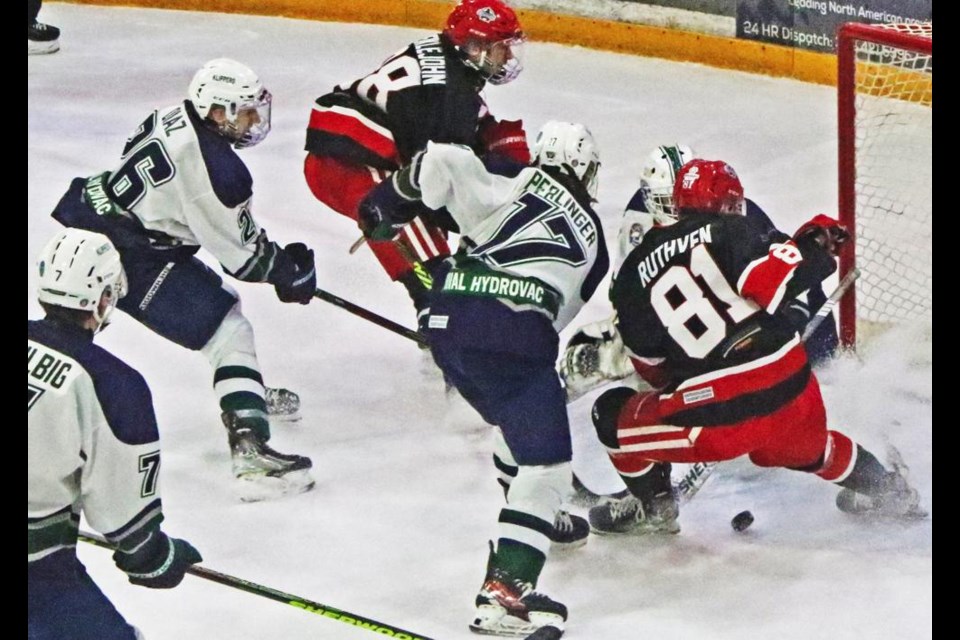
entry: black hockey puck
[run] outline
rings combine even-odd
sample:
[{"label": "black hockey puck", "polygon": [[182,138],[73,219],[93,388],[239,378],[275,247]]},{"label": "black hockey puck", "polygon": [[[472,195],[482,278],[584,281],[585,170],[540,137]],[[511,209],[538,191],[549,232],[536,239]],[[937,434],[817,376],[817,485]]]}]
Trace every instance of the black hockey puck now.
[{"label": "black hockey puck", "polygon": [[741,532],[747,529],[754,521],[754,516],[749,510],[738,513],[731,521],[731,525],[734,530],[738,532]]}]

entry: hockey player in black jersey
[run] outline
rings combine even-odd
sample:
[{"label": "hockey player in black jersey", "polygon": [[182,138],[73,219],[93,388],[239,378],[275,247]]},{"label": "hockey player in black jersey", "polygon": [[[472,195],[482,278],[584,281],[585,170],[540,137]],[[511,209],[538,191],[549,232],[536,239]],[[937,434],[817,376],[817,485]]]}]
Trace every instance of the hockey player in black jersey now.
[{"label": "hockey player in black jersey", "polygon": [[[676,174],[684,164],[695,157],[692,148],[685,144],[660,145],[649,153],[641,169],[640,185],[625,208],[618,235],[619,253],[617,265],[639,244],[646,233],[655,226],[674,224],[677,219],[673,204],[673,189]],[[604,384],[631,376],[635,373],[616,331],[615,317],[582,326],[568,341],[561,363],[561,372],[571,396],[578,397]],[[827,299],[821,283],[815,283],[806,292],[785,304],[781,312],[801,332]],[[839,346],[836,323],[831,313],[804,342],[811,364],[815,366],[831,358]],[[744,198],[744,215],[769,231],[775,231],[776,227],[762,208],[749,198]],[[643,381],[634,378],[639,385]]]},{"label": "hockey player in black jersey", "polygon": [[592,416],[599,437],[632,495],[619,503],[594,507],[589,514],[592,527],[598,532],[619,533],[676,530],[677,504],[670,481],[670,462],[713,462],[747,455],[757,466],[786,468],[814,474],[841,487],[836,506],[846,512],[898,518],[923,516],[918,495],[898,468],[887,470],[874,455],[842,433],[827,427],[826,409],[796,326],[781,312],[784,305],[837,270],[835,258],[850,234],[835,220],[821,213],[802,226],[792,238],[743,215],[743,188],[733,168],[724,162],[692,159],[677,174],[674,190],[677,223],[652,228],[621,265],[610,292],[620,334],[634,366],[654,390],[638,392],[626,386],[604,392],[594,404]]},{"label": "hockey player in black jersey", "polygon": [[168,537],[160,528],[164,517],[161,501],[159,436],[149,388],[140,373],[92,342],[95,336],[105,326],[117,302],[126,295],[127,282],[119,253],[105,235],[69,228],[53,236],[40,256],[38,299],[46,314],[45,319],[28,321],[28,638],[38,640],[136,640],[143,637],[125,620],[90,577],[75,553],[81,513],[90,525],[118,547],[112,558],[134,585],[165,589],[177,586],[190,566],[203,560],[195,548],[187,541]]},{"label": "hockey player in black jersey", "polygon": [[[352,82],[341,84],[315,101],[306,134],[304,177],[316,199],[340,214],[357,221],[360,204],[375,186],[396,170],[408,164],[415,153],[424,149],[428,141],[468,145],[481,155],[498,154],[527,165],[530,152],[521,121],[497,120],[489,111],[481,92],[487,84],[498,85],[513,81],[522,69],[522,53],[525,36],[513,10],[500,0],[463,0],[452,10],[442,31],[425,37],[392,54],[375,71]],[[421,321],[426,315],[427,272],[450,254],[446,231],[457,229],[448,215],[428,210],[417,203],[409,203],[413,212],[395,240],[369,239],[368,244],[390,278],[405,285]],[[424,266],[415,269],[414,261]]]}]

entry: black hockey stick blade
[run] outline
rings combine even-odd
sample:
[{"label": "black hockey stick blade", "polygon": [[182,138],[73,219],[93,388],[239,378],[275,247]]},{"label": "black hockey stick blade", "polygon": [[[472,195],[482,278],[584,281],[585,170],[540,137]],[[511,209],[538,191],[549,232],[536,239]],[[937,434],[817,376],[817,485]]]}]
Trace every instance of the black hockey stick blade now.
[{"label": "black hockey stick blade", "polygon": [[427,344],[426,338],[421,334],[395,322],[348,301],[328,292],[318,288],[313,296],[346,310],[351,313],[418,343],[422,346]]},{"label": "black hockey stick blade", "polygon": [[[371,631],[384,636],[414,640],[434,640],[426,636],[418,634],[353,613],[297,596],[197,565],[193,565],[186,570],[188,574],[272,600],[315,614]],[[116,547],[102,536],[80,530],[78,536],[79,540],[107,549],[112,550]]]}]

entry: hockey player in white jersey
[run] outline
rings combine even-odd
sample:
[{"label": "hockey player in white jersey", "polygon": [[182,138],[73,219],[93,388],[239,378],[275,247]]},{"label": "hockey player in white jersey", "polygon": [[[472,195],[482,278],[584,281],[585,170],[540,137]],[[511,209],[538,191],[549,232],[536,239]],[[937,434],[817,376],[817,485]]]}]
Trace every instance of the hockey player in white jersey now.
[{"label": "hockey player in white jersey", "polygon": [[28,320],[28,637],[37,640],[132,640],[143,637],[123,617],[95,584],[75,554],[81,511],[90,525],[118,547],[112,558],[133,584],[154,588],[171,588],[179,585],[188,567],[203,560],[197,550],[186,541],[169,537],[161,530],[160,451],[158,431],[149,388],[138,372],[92,342],[94,337],[106,324],[115,304],[124,296],[126,283],[120,257],[107,236],[69,228],[53,237],[40,256],[38,298],[46,313],[44,320]]},{"label": "hockey player in white jersey", "polygon": [[[688,161],[694,158],[692,148],[683,144],[659,146],[648,154],[642,167],[639,187],[625,208],[618,234],[618,255],[615,260],[614,274],[630,251],[639,244],[645,234],[655,225],[672,224],[676,219],[671,202],[675,173]],[[559,368],[570,399],[577,398],[605,383],[631,376],[638,385],[643,383],[630,363],[615,325],[616,318],[613,316],[607,319],[583,325],[568,342]]]},{"label": "hockey player in white jersey", "polygon": [[242,313],[238,295],[220,276],[193,255],[202,247],[214,256],[228,274],[242,281],[272,283],[281,302],[309,303],[315,291],[316,278],[313,251],[301,242],[279,247],[257,224],[252,214],[252,177],[235,150],[259,144],[270,131],[271,95],[251,68],[224,57],[210,61],[197,72],[189,85],[188,98],[179,104],[152,111],[127,141],[121,160],[113,170],[85,178],[75,178],[52,214],[67,227],[83,228],[108,235],[120,253],[130,284],[129,294],[117,306],[160,335],[184,347],[202,352],[213,368],[213,385],[218,397],[242,499],[255,500],[309,490],[313,485],[310,458],[279,453],[266,444],[271,434],[267,415],[296,413],[300,400],[288,390],[264,388],[251,325]]},{"label": "hockey player in white jersey", "polygon": [[361,208],[360,222],[368,237],[389,238],[403,222],[401,202],[419,199],[431,209],[446,208],[461,228],[461,247],[440,269],[434,279],[427,333],[434,359],[452,384],[486,421],[494,425],[519,469],[509,486],[506,506],[500,511],[498,540],[491,553],[470,629],[478,633],[507,636],[524,635],[549,624],[561,631],[568,614],[565,606],[534,590],[549,551],[555,518],[571,488],[571,441],[564,392],[555,368],[559,333],[593,295],[610,266],[600,220],[591,206],[596,190],[599,155],[593,137],[583,125],[549,121],[539,132],[533,151],[534,166],[519,168],[512,177],[490,173],[469,148],[459,145],[428,143],[426,150],[375,190]]}]

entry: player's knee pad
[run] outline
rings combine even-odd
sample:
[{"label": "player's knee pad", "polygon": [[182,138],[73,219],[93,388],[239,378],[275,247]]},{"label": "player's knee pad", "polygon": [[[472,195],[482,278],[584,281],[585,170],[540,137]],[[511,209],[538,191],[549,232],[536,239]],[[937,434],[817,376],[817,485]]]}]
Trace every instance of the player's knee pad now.
[{"label": "player's knee pad", "polygon": [[598,397],[594,404],[591,415],[599,440],[607,447],[613,449],[618,448],[617,425],[620,412],[625,404],[636,393],[631,387],[619,387],[605,392]]},{"label": "player's knee pad", "polygon": [[552,523],[556,513],[572,488],[572,468],[569,461],[557,464],[532,466],[520,465],[516,476],[510,486],[507,496],[509,508],[529,513]]}]

